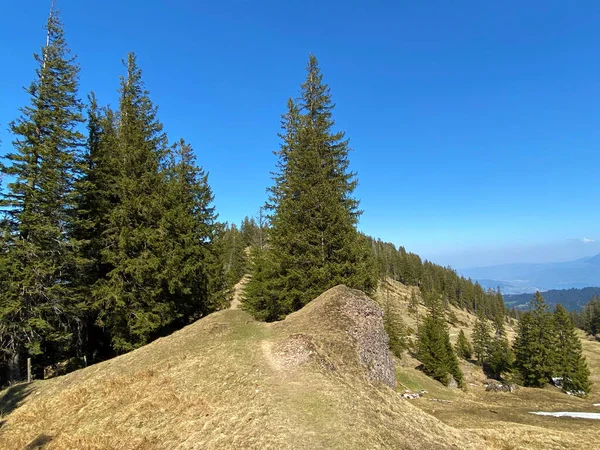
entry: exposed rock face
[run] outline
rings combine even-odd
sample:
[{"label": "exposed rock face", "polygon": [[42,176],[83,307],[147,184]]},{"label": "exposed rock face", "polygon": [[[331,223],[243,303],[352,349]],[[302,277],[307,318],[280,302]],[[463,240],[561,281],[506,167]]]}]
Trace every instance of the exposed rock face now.
[{"label": "exposed rock face", "polygon": [[486,392],[508,392],[513,393],[520,388],[515,384],[503,384],[494,380],[486,382]]},{"label": "exposed rock face", "polygon": [[372,382],[381,382],[393,388],[395,387],[395,369],[394,362],[389,349],[389,337],[385,331],[383,323],[383,312],[379,305],[362,292],[350,289],[344,286],[339,286],[332,289],[338,289],[343,292],[345,303],[342,310],[344,315],[350,319],[353,324],[347,332],[356,340],[360,361],[367,369],[367,378]]},{"label": "exposed rock face", "polygon": [[358,369],[372,383],[380,382],[395,388],[395,365],[389,347],[389,338],[383,326],[383,311],[377,303],[361,291],[339,285],[325,292],[298,311],[289,315],[284,321],[273,324],[274,329],[280,329],[288,334],[286,341],[279,344],[272,349],[271,356],[275,362],[274,367],[292,369],[302,366],[310,361],[317,361],[321,366],[329,371],[354,372]]},{"label": "exposed rock face", "polygon": [[448,374],[447,377],[447,387],[452,388],[458,388],[458,384],[454,377],[450,374]]}]

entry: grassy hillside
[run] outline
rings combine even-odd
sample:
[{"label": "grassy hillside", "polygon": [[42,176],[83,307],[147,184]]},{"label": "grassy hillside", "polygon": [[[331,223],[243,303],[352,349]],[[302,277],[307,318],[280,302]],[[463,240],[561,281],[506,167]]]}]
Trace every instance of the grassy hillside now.
[{"label": "grassy hillside", "polygon": [[[522,389],[513,394],[485,392],[482,383],[485,377],[477,366],[462,361],[468,390],[448,389],[415,369],[419,362],[407,355],[401,360],[390,360],[382,325],[382,310],[362,293],[342,287],[333,288],[284,321],[269,324],[257,322],[240,309],[222,311],[209,316],[165,338],[123,356],[58,378],[15,386],[0,393],[0,448],[89,449],[114,449],[325,448],[353,449],[374,448],[455,449],[588,448],[598,437],[598,424],[587,421],[533,416],[527,413],[536,410],[595,411],[591,404],[600,402],[600,396],[595,390],[591,399],[575,399],[550,388],[544,390]],[[416,329],[416,317],[408,307],[412,288],[391,281],[377,292],[376,301],[401,313],[408,327]],[[424,388],[429,392],[423,399],[404,400],[384,382],[395,362],[396,390]],[[583,341],[596,386],[600,386],[600,343]],[[476,318],[452,307],[455,323],[450,327],[453,340],[462,326],[468,334]],[[426,314],[423,305],[419,306],[420,314]]]},{"label": "grassy hillside", "polygon": [[338,286],[281,322],[270,324],[256,322],[242,310],[228,310],[213,314],[176,333],[123,356],[58,378],[14,387],[0,395],[0,448],[35,448],[36,444],[47,443],[45,449],[117,449],[314,448],[485,448],[483,439],[449,426],[400,397],[383,383],[368,381],[384,374],[389,354],[377,345],[385,344],[381,313],[373,301],[360,292]]},{"label": "grassy hillside", "polygon": [[[485,376],[479,367],[465,361],[460,361],[467,383],[467,392],[455,389],[450,389],[427,377],[415,368],[420,362],[406,355],[398,362],[396,373],[399,391],[404,386],[414,390],[424,389],[429,392],[428,397],[410,401],[416,406],[447,424],[475,436],[481,437],[489,448],[512,449],[530,448],[539,449],[555,449],[590,448],[590,443],[598,441],[599,425],[589,420],[542,417],[531,415],[529,411],[577,411],[600,412],[593,404],[600,403],[600,342],[586,339],[582,331],[581,336],[585,355],[591,370],[591,380],[594,384],[591,395],[584,399],[569,396],[552,387],[541,389],[521,388],[515,393],[498,393],[486,392],[483,383]],[[413,291],[418,294],[418,289],[389,280],[381,285],[375,298],[384,309],[389,305],[405,323],[409,329],[416,330],[416,314],[409,307],[410,298]],[[454,323],[449,323],[451,339],[454,343],[461,328],[469,338],[476,318],[468,313],[450,306],[448,316],[455,316]],[[507,327],[507,333],[510,340],[514,339],[516,322],[512,321]],[[421,302],[418,309],[421,316],[427,313]],[[452,402],[450,403],[431,401],[432,397]]]}]

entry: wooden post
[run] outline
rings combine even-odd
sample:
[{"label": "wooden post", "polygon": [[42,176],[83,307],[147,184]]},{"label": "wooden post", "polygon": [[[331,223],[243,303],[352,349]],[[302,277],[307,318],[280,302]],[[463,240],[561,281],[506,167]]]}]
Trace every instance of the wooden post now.
[{"label": "wooden post", "polygon": [[32,380],[31,367],[31,358],[27,358],[27,381],[29,384]]}]

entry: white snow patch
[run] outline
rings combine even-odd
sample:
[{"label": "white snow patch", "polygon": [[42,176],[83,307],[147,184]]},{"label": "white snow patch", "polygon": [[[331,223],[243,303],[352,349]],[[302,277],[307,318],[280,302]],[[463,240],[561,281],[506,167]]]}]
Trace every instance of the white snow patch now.
[{"label": "white snow patch", "polygon": [[562,417],[568,417],[586,419],[593,419],[600,420],[600,413],[575,412],[529,412],[533,414],[545,416]]},{"label": "white snow patch", "polygon": [[596,403],[598,404],[593,404],[593,406],[600,407],[600,403]]}]

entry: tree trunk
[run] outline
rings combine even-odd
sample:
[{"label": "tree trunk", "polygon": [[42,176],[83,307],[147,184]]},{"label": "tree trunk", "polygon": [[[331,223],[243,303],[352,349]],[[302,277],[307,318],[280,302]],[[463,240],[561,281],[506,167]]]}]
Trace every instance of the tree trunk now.
[{"label": "tree trunk", "polygon": [[22,381],[21,377],[20,364],[20,356],[18,350],[14,349],[9,356],[7,363],[7,380],[9,384],[17,382]]}]

